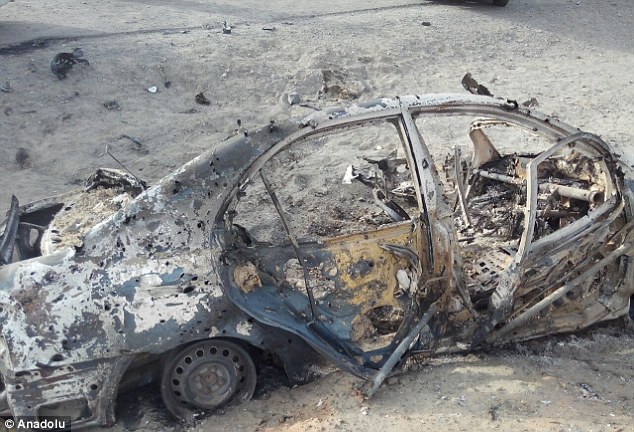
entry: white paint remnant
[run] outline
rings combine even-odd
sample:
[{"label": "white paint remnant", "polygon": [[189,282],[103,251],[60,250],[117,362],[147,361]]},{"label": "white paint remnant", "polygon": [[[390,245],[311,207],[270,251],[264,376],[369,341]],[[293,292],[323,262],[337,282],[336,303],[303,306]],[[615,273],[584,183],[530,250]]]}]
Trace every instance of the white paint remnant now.
[{"label": "white paint remnant", "polygon": [[161,285],[162,281],[162,280],[158,274],[144,274],[146,275],[142,275],[139,279],[139,284],[140,286],[151,287],[156,287]]},{"label": "white paint remnant", "polygon": [[250,323],[245,321],[244,322],[240,322],[236,327],[236,332],[241,335],[245,336],[249,336],[253,327],[254,326]]},{"label": "white paint remnant", "polygon": [[397,280],[399,284],[399,288],[403,291],[408,292],[409,290],[411,281],[409,276],[406,270],[403,269],[399,269],[396,274]]}]

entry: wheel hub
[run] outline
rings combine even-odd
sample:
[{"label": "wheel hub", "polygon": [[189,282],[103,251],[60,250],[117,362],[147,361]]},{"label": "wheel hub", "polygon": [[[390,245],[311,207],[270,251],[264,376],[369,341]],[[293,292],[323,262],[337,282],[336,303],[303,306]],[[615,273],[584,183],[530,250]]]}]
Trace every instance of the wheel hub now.
[{"label": "wheel hub", "polygon": [[230,372],[226,367],[220,364],[212,364],[208,365],[202,365],[192,372],[189,383],[190,387],[199,393],[206,395],[210,395],[214,393],[224,393],[230,386]]}]

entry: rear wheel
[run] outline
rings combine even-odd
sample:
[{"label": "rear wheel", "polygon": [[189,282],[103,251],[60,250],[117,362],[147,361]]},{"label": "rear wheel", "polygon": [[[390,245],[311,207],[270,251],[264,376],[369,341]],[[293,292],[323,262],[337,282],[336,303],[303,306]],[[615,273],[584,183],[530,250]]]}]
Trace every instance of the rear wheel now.
[{"label": "rear wheel", "polygon": [[234,403],[239,403],[250,399],[254,393],[256,382],[256,370],[253,361],[247,352],[240,346],[230,341],[218,339],[212,339],[194,343],[174,352],[165,363],[161,383],[161,394],[164,402],[170,413],[179,418],[187,420],[191,419],[196,412],[211,410]]},{"label": "rear wheel", "polygon": [[493,0],[493,4],[499,6],[506,6],[508,4],[509,0]]}]

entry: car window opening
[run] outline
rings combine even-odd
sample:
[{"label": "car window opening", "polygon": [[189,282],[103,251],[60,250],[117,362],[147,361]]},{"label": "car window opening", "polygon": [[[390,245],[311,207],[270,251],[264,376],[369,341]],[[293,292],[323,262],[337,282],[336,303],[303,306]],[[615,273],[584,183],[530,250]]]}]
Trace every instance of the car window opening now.
[{"label": "car window opening", "polygon": [[[415,231],[420,228],[411,219],[420,213],[415,187],[404,152],[402,139],[393,121],[366,124],[361,128],[348,128],[296,141],[269,159],[236,197],[228,219],[236,246],[245,252],[234,276],[238,288],[247,296],[264,296],[269,287],[276,287],[276,295],[290,314],[300,318],[304,324],[313,319],[321,323],[314,329],[364,363],[363,355],[389,346],[397,333],[402,337],[407,329],[398,332],[408,315],[412,296],[417,288],[420,274],[403,255],[392,252],[386,255],[386,250],[409,250],[418,257]],[[333,153],[341,153],[341,147],[346,149],[346,158],[332,158]],[[311,304],[311,312],[306,309],[303,304]],[[299,293],[309,298],[300,301]]]}]

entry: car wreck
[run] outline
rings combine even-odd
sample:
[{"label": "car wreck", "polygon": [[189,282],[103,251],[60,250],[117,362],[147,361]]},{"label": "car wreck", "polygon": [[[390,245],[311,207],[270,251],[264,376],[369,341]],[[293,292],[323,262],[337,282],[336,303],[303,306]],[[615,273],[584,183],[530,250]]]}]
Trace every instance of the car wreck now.
[{"label": "car wreck", "polygon": [[292,384],[310,378],[310,361],[318,354],[342,369],[366,380],[368,397],[410,358],[452,353],[580,329],[628,314],[634,289],[633,173],[601,138],[507,100],[477,95],[430,95],[379,99],[353,107],[320,111],[305,119],[279,122],[228,139],[149,187],[132,175],[117,170],[99,169],[84,189],[21,206],[15,198],[0,231],[0,372],[2,376],[2,416],[71,416],[74,427],[113,424],[116,392],[143,379],[149,363],[159,364],[162,396],[168,410],[179,418],[251,398],[258,378],[252,355],[265,351],[280,361]]}]

